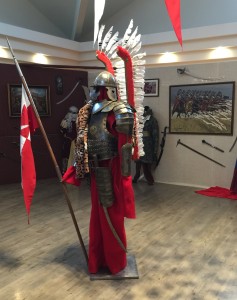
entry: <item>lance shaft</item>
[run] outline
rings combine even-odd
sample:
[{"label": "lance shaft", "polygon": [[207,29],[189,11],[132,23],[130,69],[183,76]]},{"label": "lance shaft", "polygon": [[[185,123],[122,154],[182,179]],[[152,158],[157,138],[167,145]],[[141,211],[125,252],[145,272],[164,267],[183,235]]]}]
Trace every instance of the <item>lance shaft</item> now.
[{"label": "lance shaft", "polygon": [[196,150],[188,146],[180,141],[180,138],[177,142],[176,148],[179,144],[190,150],[202,156],[203,157],[204,157],[209,160],[223,167],[224,167],[226,166],[220,163],[215,160],[214,160],[211,158]]},{"label": "lance shaft", "polygon": [[202,144],[203,143],[223,153],[224,153],[224,150],[221,149],[209,143],[204,140],[202,140]]},{"label": "lance shaft", "polygon": [[39,115],[31,94],[25,79],[22,72],[9,41],[7,37],[6,38],[7,42],[14,61],[20,77],[26,92],[31,105],[32,106],[40,128],[42,134],[49,152],[51,158],[55,168],[57,176],[62,187],[66,201],[67,201],[68,207],[74,224],[79,240],[81,246],[87,263],[88,263],[88,257],[78,225],[75,216],[71,203],[68,193],[66,185],[62,180],[62,175],[59,167],[56,160],[54,153],[50,144],[44,128]]},{"label": "lance shaft", "polygon": [[229,151],[230,152],[231,152],[235,145],[237,141],[237,136],[234,142]]}]

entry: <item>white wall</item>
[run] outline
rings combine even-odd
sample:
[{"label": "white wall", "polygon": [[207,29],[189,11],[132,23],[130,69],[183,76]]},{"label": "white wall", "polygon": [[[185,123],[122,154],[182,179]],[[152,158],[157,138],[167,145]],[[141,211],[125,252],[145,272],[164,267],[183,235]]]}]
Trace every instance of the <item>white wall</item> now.
[{"label": "white wall", "polygon": [[[237,134],[236,123],[234,120],[234,125],[233,136],[205,135],[175,134],[167,134],[165,147],[163,155],[159,165],[155,172],[155,180],[159,182],[205,187],[216,186],[216,185],[229,188],[231,183],[235,163],[237,156],[237,144],[231,152],[228,152]],[[161,133],[165,126],[169,126],[169,85],[177,85],[203,83],[207,83],[211,81],[195,79],[189,76],[177,74],[177,67],[169,67],[167,68],[146,69],[146,78],[160,78],[160,93],[159,97],[145,97],[144,101],[144,105],[149,105],[153,110],[154,114],[158,120]],[[224,62],[220,63],[215,63],[195,65],[188,65],[189,72],[203,78],[221,78],[218,82],[231,81],[235,81],[237,77],[237,62]],[[176,147],[178,139],[189,146],[219,162],[227,166],[224,168],[181,146]],[[203,139],[224,150],[226,152],[222,153],[212,148],[202,144]],[[236,121],[237,112],[235,108],[234,117]],[[160,132],[160,139],[162,135]]]},{"label": "white wall", "polygon": [[[237,108],[234,111],[234,125],[233,136],[207,135],[173,134],[167,134],[165,147],[163,155],[159,165],[155,172],[155,181],[164,183],[202,187],[219,186],[229,188],[231,183],[237,154],[237,144],[231,152],[228,152],[237,134]],[[160,132],[160,141],[161,139],[163,130],[165,126],[169,126],[169,85],[181,85],[203,83],[207,83],[212,81],[200,80],[184,75],[177,74],[177,67],[164,67],[162,68],[146,69],[146,79],[159,78],[160,84],[159,97],[144,97],[144,105],[148,105],[153,109],[154,115],[158,120]],[[230,81],[235,81],[237,77],[237,62],[226,62],[192,65],[188,65],[189,72],[200,77],[207,78],[220,78],[219,82]],[[178,139],[189,146],[219,162],[227,167],[224,168],[189,150],[180,145],[176,147]],[[212,148],[202,144],[203,139],[224,150],[226,152],[222,153]],[[98,72],[89,74],[89,82],[92,83]]]}]

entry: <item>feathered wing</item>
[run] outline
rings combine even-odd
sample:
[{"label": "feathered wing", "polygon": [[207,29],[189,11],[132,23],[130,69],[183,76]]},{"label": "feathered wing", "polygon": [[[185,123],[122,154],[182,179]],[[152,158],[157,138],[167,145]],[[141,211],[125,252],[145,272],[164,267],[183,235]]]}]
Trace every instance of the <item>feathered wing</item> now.
[{"label": "feathered wing", "polygon": [[127,29],[126,30],[122,40],[122,44],[124,47],[129,39],[130,35],[132,31],[133,25],[133,20],[132,18]]},{"label": "feathered wing", "polygon": [[104,63],[106,70],[114,74],[118,82],[119,97],[121,101],[128,103],[136,109],[135,118],[135,133],[134,135],[135,143],[133,159],[135,160],[144,155],[143,147],[142,134],[144,124],[143,117],[144,109],[143,105],[144,93],[145,60],[142,58],[147,54],[139,52],[141,48],[141,44],[140,40],[141,36],[138,32],[138,26],[133,32],[133,20],[131,20],[122,39],[118,41],[118,32],[113,34],[113,27],[110,28],[103,38],[104,27],[101,27],[98,36],[98,50],[96,52],[98,59]]},{"label": "feathered wing", "polygon": [[102,25],[99,31],[98,38],[97,37],[98,50],[96,51],[96,55],[97,59],[101,61],[105,66],[106,70],[114,75],[114,70],[111,59],[111,54],[109,57],[109,52],[115,48],[117,47],[118,39],[118,32],[116,32],[113,36],[113,25],[107,32],[103,38],[103,34],[105,27],[106,26]]},{"label": "feathered wing", "polygon": [[108,43],[106,48],[105,51],[107,53],[111,50],[112,46],[118,42],[118,38],[119,32],[117,31],[111,38]]},{"label": "feathered wing", "polygon": [[102,43],[101,50],[105,50],[107,45],[108,45],[108,43],[112,34],[113,29],[113,25],[106,34],[104,38]]},{"label": "feathered wing", "polygon": [[145,60],[141,59],[147,54],[143,53],[139,53],[141,46],[141,41],[140,43],[141,34],[137,35],[138,27],[132,33],[133,22],[132,19],[125,33],[123,39],[119,43],[117,54],[123,61],[119,60],[115,63],[116,71],[115,75],[119,83],[119,91],[122,101],[128,101],[130,105],[134,107],[136,111],[135,116],[135,146],[134,150],[133,159],[135,160],[144,155],[142,135],[144,124],[144,119],[143,115],[144,111],[143,103],[144,97],[144,87],[145,65]]}]

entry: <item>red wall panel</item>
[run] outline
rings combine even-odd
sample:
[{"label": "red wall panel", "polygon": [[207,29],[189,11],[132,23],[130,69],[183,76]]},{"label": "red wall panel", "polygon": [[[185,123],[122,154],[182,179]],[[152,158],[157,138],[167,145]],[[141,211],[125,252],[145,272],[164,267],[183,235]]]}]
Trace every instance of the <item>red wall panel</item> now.
[{"label": "red wall panel", "polygon": [[[79,85],[68,99],[60,105],[56,104],[68,95],[72,90],[76,83],[80,80],[81,84],[87,86],[88,82],[87,72],[74,70],[50,68],[46,68],[30,65],[32,66],[22,66],[21,68],[28,85],[47,85],[50,89],[50,95],[51,115],[46,117],[40,117],[59,166],[61,167],[61,157],[62,137],[59,130],[59,126],[61,121],[67,112],[69,107],[73,105],[79,108],[83,106],[85,99],[83,88]],[[20,117],[9,117],[8,94],[8,84],[22,84],[15,65],[4,64],[0,64],[0,171],[0,184],[4,184],[16,182],[20,182],[21,178],[20,169],[20,156],[19,152],[20,130]],[[45,143],[39,129],[38,128],[32,138],[32,147],[34,154],[37,175],[37,179],[47,178],[57,176]],[[63,78],[63,92],[60,96],[56,92],[55,78],[59,75]]]}]

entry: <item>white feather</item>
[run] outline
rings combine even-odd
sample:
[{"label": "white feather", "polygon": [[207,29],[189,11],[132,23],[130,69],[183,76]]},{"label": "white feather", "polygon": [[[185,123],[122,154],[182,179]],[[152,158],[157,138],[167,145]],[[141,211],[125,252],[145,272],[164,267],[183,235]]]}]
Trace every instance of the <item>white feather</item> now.
[{"label": "white feather", "polygon": [[105,50],[105,52],[106,52],[110,51],[111,47],[116,43],[117,45],[118,40],[118,36],[119,32],[117,31],[112,37],[109,41],[107,46]]},{"label": "white feather", "polygon": [[140,42],[141,36],[141,34],[140,34],[136,36],[133,42],[130,46],[130,49],[136,47],[136,45]]},{"label": "white feather", "polygon": [[102,25],[100,28],[98,35],[98,51],[100,49],[102,42],[102,35],[105,28],[105,25]]},{"label": "white feather", "polygon": [[101,50],[105,49],[107,45],[112,34],[113,26],[112,26],[106,34],[104,38],[102,43]]},{"label": "white feather", "polygon": [[142,52],[144,53],[139,53],[133,56],[133,60],[142,59],[145,55],[146,57],[146,52]]},{"label": "white feather", "polygon": [[118,68],[123,68],[124,66],[124,62],[121,60],[120,60],[116,62],[115,66]]},{"label": "white feather", "polygon": [[137,60],[136,63],[135,61],[133,65],[136,66],[145,65],[145,60]]},{"label": "white feather", "polygon": [[123,45],[126,45],[127,42],[131,33],[133,25],[133,20],[132,18],[127,29],[126,30],[122,40],[123,40]]},{"label": "white feather", "polygon": [[94,44],[95,44],[97,37],[99,29],[99,23],[104,11],[105,1],[106,0],[103,0],[99,1],[94,1]]},{"label": "white feather", "polygon": [[133,44],[133,42],[137,34],[138,28],[137,26],[136,28],[132,34],[131,35],[129,39],[128,38],[127,47],[128,47]]},{"label": "white feather", "polygon": [[112,56],[114,60],[114,63],[116,63],[115,60],[118,59],[117,50],[117,43],[113,45],[111,49],[111,51],[109,51],[108,55],[111,59]]},{"label": "white feather", "polygon": [[132,49],[131,54],[136,53],[140,50],[141,46],[141,42],[140,41],[138,45],[136,45],[136,47]]},{"label": "white feather", "polygon": [[113,59],[117,58],[117,53],[115,51],[111,56],[112,60]]}]

